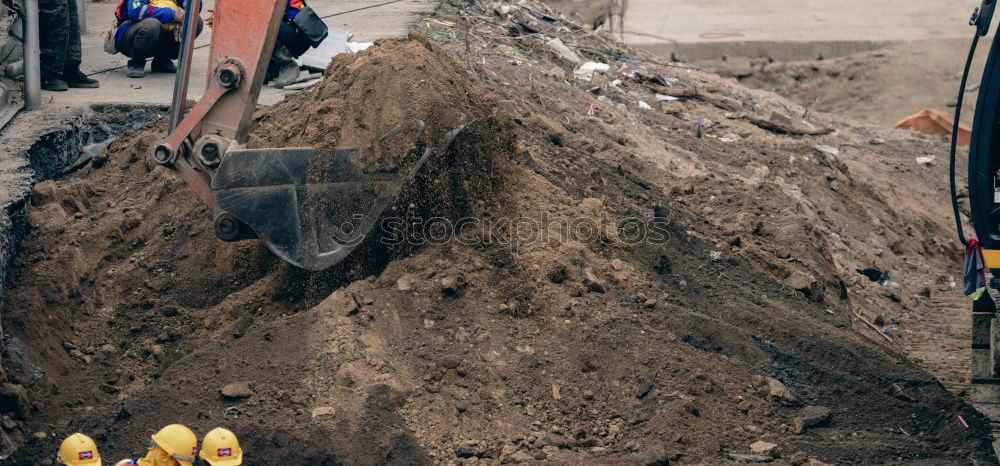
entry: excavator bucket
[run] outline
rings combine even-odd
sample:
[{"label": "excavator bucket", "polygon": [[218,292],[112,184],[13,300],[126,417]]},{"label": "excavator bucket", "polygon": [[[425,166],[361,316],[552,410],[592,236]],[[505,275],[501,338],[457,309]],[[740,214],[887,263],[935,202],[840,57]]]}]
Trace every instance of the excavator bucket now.
[{"label": "excavator bucket", "polygon": [[[432,151],[420,150],[416,143],[423,131],[423,122],[417,124],[397,127],[369,149],[341,148],[329,150],[316,150],[309,148],[253,149],[228,151],[212,180],[212,190],[220,210],[234,217],[250,228],[273,253],[295,266],[310,270],[321,270],[337,264],[353,251],[376,226],[385,210],[397,200],[404,185],[413,179]],[[394,159],[401,162],[373,168],[362,162],[374,155],[372,151],[391,151],[402,156]]]}]

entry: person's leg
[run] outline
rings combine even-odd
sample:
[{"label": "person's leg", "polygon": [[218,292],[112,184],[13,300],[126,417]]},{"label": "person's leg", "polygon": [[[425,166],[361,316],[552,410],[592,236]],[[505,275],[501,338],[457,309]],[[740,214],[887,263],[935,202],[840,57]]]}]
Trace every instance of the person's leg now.
[{"label": "person's leg", "polygon": [[67,40],[66,55],[65,61],[62,73],[63,80],[72,88],[95,88],[99,87],[99,82],[88,77],[80,71],[80,66],[82,62],[81,35],[79,16],[82,12],[78,12],[76,0],[67,0],[67,11],[69,18],[69,31]]},{"label": "person's leg", "polygon": [[299,77],[299,68],[294,58],[302,54],[304,49],[296,55],[292,50],[293,47],[297,51],[301,48],[297,36],[297,28],[283,21],[280,25],[277,41],[271,56],[265,77],[265,82],[270,82],[273,87],[282,88],[294,82]]},{"label": "person's leg", "polygon": [[[176,39],[176,37],[172,31],[168,31],[164,33],[164,38],[160,43],[157,49],[154,53],[151,68],[153,72],[174,73],[178,70],[171,60],[179,58],[180,50],[180,44]],[[204,27],[203,21],[199,16],[197,26],[196,37],[200,35]]]},{"label": "person's leg", "polygon": [[122,39],[121,52],[131,58],[128,63],[127,76],[134,78],[140,78],[144,76],[144,69],[147,58],[153,55],[161,41],[161,37],[165,35],[160,22],[152,18],[146,18],[131,25]]},{"label": "person's leg", "polygon": [[308,50],[311,46],[311,42],[302,30],[293,25],[283,21],[281,22],[278,37],[278,43],[286,47],[291,56],[298,58]]},{"label": "person's leg", "polygon": [[39,0],[39,28],[45,32],[39,35],[40,55],[40,69],[43,89],[52,90],[66,90],[69,86],[61,79],[66,61],[67,44],[69,32],[67,2],[72,0]]}]

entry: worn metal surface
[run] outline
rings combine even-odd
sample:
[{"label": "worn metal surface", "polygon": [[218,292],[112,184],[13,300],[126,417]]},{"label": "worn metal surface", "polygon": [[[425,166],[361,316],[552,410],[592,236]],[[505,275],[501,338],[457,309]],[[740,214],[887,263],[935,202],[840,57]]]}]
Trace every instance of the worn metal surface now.
[{"label": "worn metal surface", "polygon": [[169,126],[171,133],[176,128],[185,112],[192,60],[192,56],[197,35],[198,13],[201,7],[201,0],[189,0],[185,12],[185,16],[182,33],[183,40],[180,52],[178,69],[174,85]]},{"label": "worn metal surface", "polygon": [[38,109],[41,105],[41,92],[39,26],[39,19],[38,0],[27,0],[26,5],[24,55],[24,84],[25,108],[29,110]]}]

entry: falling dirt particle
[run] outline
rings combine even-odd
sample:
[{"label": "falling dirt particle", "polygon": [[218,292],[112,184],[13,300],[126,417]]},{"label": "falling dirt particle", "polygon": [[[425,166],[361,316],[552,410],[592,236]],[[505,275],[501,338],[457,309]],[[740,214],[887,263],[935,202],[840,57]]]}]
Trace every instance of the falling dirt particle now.
[{"label": "falling dirt particle", "polygon": [[329,406],[325,406],[321,407],[313,408],[310,415],[314,418],[325,416],[330,416],[336,414],[336,408]]},{"label": "falling dirt particle", "polygon": [[409,291],[413,290],[416,281],[416,277],[410,274],[408,274],[399,278],[396,282],[396,286],[397,290],[402,291]]},{"label": "falling dirt particle", "polygon": [[596,293],[604,293],[608,290],[607,284],[605,281],[599,278],[592,268],[587,268],[584,272],[584,279],[583,283],[588,291]]},{"label": "falling dirt particle", "polygon": [[352,296],[343,290],[338,290],[332,294],[319,305],[320,308],[325,309],[336,315],[348,316],[358,311],[358,305]]}]

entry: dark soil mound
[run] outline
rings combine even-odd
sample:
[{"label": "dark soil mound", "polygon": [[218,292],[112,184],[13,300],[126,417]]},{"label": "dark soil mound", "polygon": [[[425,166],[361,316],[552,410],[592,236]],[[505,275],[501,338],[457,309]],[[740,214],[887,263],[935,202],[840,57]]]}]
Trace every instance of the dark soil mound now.
[{"label": "dark soil mound", "polygon": [[[586,117],[588,92],[534,73],[552,68],[542,53],[511,60],[508,52],[477,44],[466,71],[424,38],[383,42],[359,56],[338,58],[319,87],[261,114],[253,146],[369,144],[402,120],[425,120],[428,147],[438,146],[448,129],[476,121],[451,150],[442,150],[396,209],[416,235],[399,247],[370,244],[345,265],[315,275],[288,268],[254,242],[229,245],[213,239],[207,214],[174,178],[142,161],[158,127],[135,133],[112,146],[104,166],[37,189],[31,232],[10,278],[4,329],[24,347],[7,365],[10,379],[28,391],[17,418],[26,426],[7,433],[49,432],[48,439],[31,439],[14,457],[19,464],[50,455],[61,436],[76,430],[92,433],[108,458],[143,452],[147,434],[168,423],[183,422],[200,433],[223,424],[241,436],[249,464],[406,464],[493,461],[544,461],[563,464],[606,463],[726,462],[760,439],[779,445],[771,454],[800,464],[810,457],[841,463],[927,462],[937,464],[992,460],[986,421],[895,350],[884,348],[854,331],[846,313],[827,311],[833,296],[818,285],[812,297],[779,282],[737,253],[735,243],[711,241],[718,228],[672,195],[666,177],[697,166],[679,157],[659,161],[649,156],[667,139],[686,150],[748,157],[764,151],[784,160],[803,143],[734,150],[715,139],[697,139],[674,114],[602,113],[602,117]],[[828,407],[832,415],[810,430],[795,430],[806,406]],[[753,202],[734,179],[710,202]],[[963,415],[972,427],[962,428],[955,416]],[[222,389],[240,383],[242,394]]]}]

